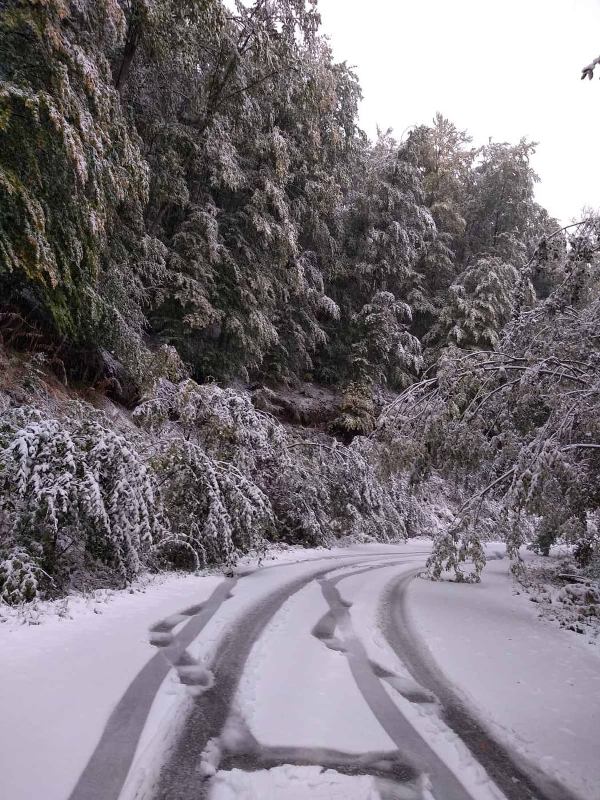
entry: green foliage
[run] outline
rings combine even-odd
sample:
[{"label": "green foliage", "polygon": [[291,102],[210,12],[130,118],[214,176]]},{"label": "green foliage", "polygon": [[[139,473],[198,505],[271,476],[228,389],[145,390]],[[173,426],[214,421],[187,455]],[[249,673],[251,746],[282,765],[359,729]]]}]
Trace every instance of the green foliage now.
[{"label": "green foliage", "polygon": [[110,248],[109,239],[117,246],[128,227],[142,237],[142,210],[147,191],[147,170],[140,153],[138,137],[125,120],[112,79],[106,56],[118,43],[121,18],[117,5],[106,0],[75,5],[61,0],[50,0],[42,4],[13,0],[0,17],[0,48],[3,53],[0,96],[0,285],[4,300],[42,317],[55,331],[75,342],[90,339],[111,307],[111,298],[102,291],[102,274]]},{"label": "green foliage", "polygon": [[518,272],[512,265],[502,262],[498,257],[480,259],[465,270],[449,288],[446,303],[441,309],[436,323],[425,337],[427,342],[436,342],[451,343],[463,348],[476,346],[480,348],[494,348],[498,344],[500,331],[512,317],[516,308],[518,295],[521,287]]},{"label": "green foliage", "polygon": [[[0,579],[4,600],[30,599],[88,558],[125,580],[160,558],[189,566],[234,558],[272,538],[324,544],[343,534],[390,538],[408,528],[425,530],[414,499],[421,486],[443,473],[458,495],[501,488],[510,546],[515,555],[525,530],[537,526],[536,546],[543,551],[560,538],[576,545],[581,562],[597,554],[597,457],[592,447],[598,436],[596,406],[597,224],[561,232],[535,200],[531,142],[473,147],[469,136],[439,114],[398,143],[389,130],[370,142],[356,124],[360,89],[353,70],[336,62],[321,32],[316,1],[278,0],[226,3],[220,0],[8,0],[0,18],[0,333],[24,325],[19,343],[55,352],[44,363],[61,363],[61,380],[81,377],[127,396],[143,432],[118,435],[92,413],[1,418],[0,478]],[[297,437],[254,409],[247,395],[214,384],[239,380],[292,383],[308,379],[345,387],[335,431],[349,447],[318,434]],[[475,580],[483,564],[478,511],[469,503],[438,538],[431,571],[439,577],[443,564],[462,577],[464,560],[473,559]],[[378,422],[373,398],[384,388],[402,393]]]},{"label": "green foliage", "polygon": [[[549,221],[533,200],[532,145],[526,142],[473,149],[468,136],[440,115],[398,144],[387,131],[370,144],[356,125],[360,87],[352,70],[334,62],[328,43],[320,34],[316,4],[296,0],[238,3],[231,10],[220,0],[47,0],[10,0],[0,20],[0,47],[5,55],[0,81],[0,284],[4,303],[37,322],[66,348],[102,349],[123,364],[138,388],[150,383],[155,343],[173,345],[195,378],[300,380],[308,376],[343,385],[355,380],[403,388],[418,376],[422,363],[419,341],[426,337],[432,352],[451,341],[492,342],[512,303],[504,283]],[[489,307],[500,298],[503,303],[492,320]],[[452,321],[462,314],[461,331]]]},{"label": "green foliage", "polygon": [[371,383],[352,383],[343,391],[340,407],[340,414],[331,424],[332,431],[341,434],[350,439],[356,435],[368,435],[372,433],[375,426],[376,412]]},{"label": "green foliage", "polygon": [[0,600],[9,605],[16,605],[23,602],[30,602],[38,596],[40,577],[46,577],[27,551],[20,549],[14,549],[0,564]]}]

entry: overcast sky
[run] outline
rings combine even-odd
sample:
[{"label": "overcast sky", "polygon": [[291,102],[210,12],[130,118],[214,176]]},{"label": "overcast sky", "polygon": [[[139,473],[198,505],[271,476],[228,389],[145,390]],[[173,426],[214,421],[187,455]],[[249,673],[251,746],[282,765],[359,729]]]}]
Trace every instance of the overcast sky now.
[{"label": "overcast sky", "polygon": [[600,54],[600,0],[319,0],[324,32],[328,33],[336,59],[356,66],[364,96],[361,111],[361,126],[372,136],[377,128],[393,128],[398,138],[410,126],[429,121],[438,110],[472,135],[476,144],[486,143],[491,135],[494,141],[516,141],[524,136],[540,143],[533,164],[541,179],[537,192],[538,199],[553,214],[568,223],[586,205],[600,208],[600,67],[595,81],[580,81],[581,68]]}]

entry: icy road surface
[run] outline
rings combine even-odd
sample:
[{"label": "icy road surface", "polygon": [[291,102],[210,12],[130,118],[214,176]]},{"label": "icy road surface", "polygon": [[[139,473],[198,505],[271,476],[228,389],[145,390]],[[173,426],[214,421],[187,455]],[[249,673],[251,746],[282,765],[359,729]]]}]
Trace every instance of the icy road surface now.
[{"label": "icy road surface", "polygon": [[[427,543],[415,541],[396,546],[367,545],[344,550],[291,552],[289,560],[243,569],[230,578],[190,579],[189,603],[180,602],[185,593],[184,579],[163,590],[164,616],[155,615],[147,636],[153,648],[140,666],[141,651],[129,616],[119,632],[118,604],[107,622],[91,618],[103,643],[94,675],[87,674],[90,700],[77,696],[80,731],[71,729],[76,717],[68,709],[68,687],[52,676],[53,698],[35,721],[23,707],[12,715],[13,733],[1,731],[0,796],[9,800],[43,797],[48,800],[327,800],[600,800],[600,660],[583,648],[575,637],[538,620],[525,598],[514,596],[506,559],[493,562],[489,587],[460,587],[414,579],[427,558]],[[21,770],[12,740],[33,727],[48,742],[54,770],[36,779],[45,759],[36,751],[26,753],[30,769]],[[68,642],[80,636],[84,652],[67,665],[76,692],[78,670],[91,668],[86,648],[85,618],[69,631]],[[116,691],[119,658],[128,679],[109,705],[91,691],[106,670]],[[138,599],[141,626],[160,605],[151,589]],[[47,706],[66,708],[67,723],[44,713]],[[134,656],[128,660],[122,645],[131,636]],[[111,658],[110,625],[119,647]],[[82,741],[69,758],[68,739]],[[57,657],[49,647],[45,655],[51,664]],[[86,725],[89,702],[92,724]],[[21,644],[35,635],[21,636]]]}]

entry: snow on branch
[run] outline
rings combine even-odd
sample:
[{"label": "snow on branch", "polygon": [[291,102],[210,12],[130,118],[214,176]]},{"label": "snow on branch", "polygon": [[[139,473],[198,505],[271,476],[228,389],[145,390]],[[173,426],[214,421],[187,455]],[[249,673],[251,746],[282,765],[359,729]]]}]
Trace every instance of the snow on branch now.
[{"label": "snow on branch", "polygon": [[582,69],[582,73],[581,78],[583,81],[586,77],[591,80],[593,78],[594,74],[595,67],[600,63],[600,56],[595,59],[589,64]]}]

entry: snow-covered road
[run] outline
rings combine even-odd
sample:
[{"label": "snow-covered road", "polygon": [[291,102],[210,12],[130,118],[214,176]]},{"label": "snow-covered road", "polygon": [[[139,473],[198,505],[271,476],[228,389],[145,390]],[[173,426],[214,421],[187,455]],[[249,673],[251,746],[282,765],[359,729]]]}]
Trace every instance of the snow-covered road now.
[{"label": "snow-covered road", "polygon": [[[484,692],[495,679],[504,688],[506,705],[511,708],[511,687],[505,673],[515,665],[497,646],[494,653],[496,675],[470,676],[459,648],[450,645],[462,636],[455,621],[470,590],[481,618],[464,637],[479,659],[489,613],[485,587],[451,587],[412,580],[428,556],[423,541],[396,546],[362,546],[346,550],[306,553],[267,566],[243,568],[234,577],[197,579],[188,604],[175,605],[183,590],[174,584],[173,597],[163,598],[164,616],[155,615],[148,637],[157,649],[110,705],[96,703],[96,718],[105,714],[104,732],[82,731],[84,742],[96,737],[95,750],[83,761],[63,765],[65,774],[40,794],[34,779],[20,776],[9,764],[10,744],[1,740],[9,778],[7,794],[1,789],[7,773],[0,772],[0,796],[15,800],[41,796],[53,800],[265,800],[343,799],[348,800],[561,800],[600,798],[600,765],[591,763],[600,728],[600,702],[597,691],[600,661],[579,646],[567,655],[592,692],[585,707],[572,692],[568,733],[543,736],[527,751],[506,734],[507,720]],[[518,602],[520,637],[536,635],[544,641],[544,656],[566,658],[564,634],[537,620],[523,598],[514,598],[508,577],[500,588],[492,581],[490,599],[498,631],[510,628]],[[572,749],[576,717],[582,732],[580,775],[572,758],[560,760],[564,750]],[[451,654],[449,682],[444,664],[436,661],[445,646]],[[522,739],[529,731],[513,709],[514,727]],[[547,705],[541,697],[531,701],[543,719]],[[478,692],[461,685],[461,669]],[[544,691],[560,692],[561,680],[554,687],[548,678]],[[552,761],[552,770],[539,763],[539,752]],[[40,727],[53,724],[42,717]]]}]

